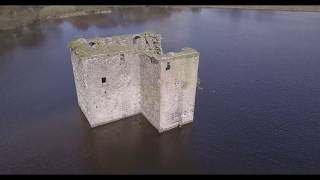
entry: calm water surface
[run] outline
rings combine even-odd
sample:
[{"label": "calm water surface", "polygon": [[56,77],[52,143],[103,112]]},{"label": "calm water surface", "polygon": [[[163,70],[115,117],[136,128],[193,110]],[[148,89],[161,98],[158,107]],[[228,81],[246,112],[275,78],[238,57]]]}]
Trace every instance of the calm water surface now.
[{"label": "calm water surface", "polygon": [[[0,174],[23,173],[77,174],[88,173],[252,173],[320,173],[320,17],[320,13],[214,9],[183,9],[138,8],[132,9],[114,10],[113,14],[73,18],[32,25],[21,30],[8,33],[1,32],[0,63]],[[193,123],[160,135],[142,116],[137,116],[121,121],[92,129],[78,107],[69,51],[67,45],[71,38],[82,37],[108,36],[131,33],[139,33],[145,31],[153,31],[163,34],[163,47],[165,51],[178,51],[184,47],[192,47],[200,52],[199,75],[201,88],[197,90],[195,118]]]}]

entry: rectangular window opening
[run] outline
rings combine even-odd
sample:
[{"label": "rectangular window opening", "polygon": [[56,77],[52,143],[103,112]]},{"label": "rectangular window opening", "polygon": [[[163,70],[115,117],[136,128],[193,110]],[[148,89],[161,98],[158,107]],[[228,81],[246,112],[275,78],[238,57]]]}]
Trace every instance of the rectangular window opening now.
[{"label": "rectangular window opening", "polygon": [[104,83],[106,82],[106,77],[102,77],[101,79],[103,84]]},{"label": "rectangular window opening", "polygon": [[120,54],[120,60],[123,61],[124,61],[124,54]]}]

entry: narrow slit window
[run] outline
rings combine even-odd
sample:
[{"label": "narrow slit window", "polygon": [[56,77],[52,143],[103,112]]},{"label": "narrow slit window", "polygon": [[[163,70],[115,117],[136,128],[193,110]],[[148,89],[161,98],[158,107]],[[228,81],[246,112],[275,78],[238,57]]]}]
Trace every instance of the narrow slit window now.
[{"label": "narrow slit window", "polygon": [[124,64],[125,63],[125,59],[124,54],[120,54],[120,65]]},{"label": "narrow slit window", "polygon": [[170,63],[171,62],[167,62],[166,70],[169,70],[171,68]]},{"label": "narrow slit window", "polygon": [[106,81],[106,77],[102,77],[101,79],[102,83],[105,83]]},{"label": "narrow slit window", "polygon": [[123,61],[124,61],[124,54],[120,54],[120,60]]}]

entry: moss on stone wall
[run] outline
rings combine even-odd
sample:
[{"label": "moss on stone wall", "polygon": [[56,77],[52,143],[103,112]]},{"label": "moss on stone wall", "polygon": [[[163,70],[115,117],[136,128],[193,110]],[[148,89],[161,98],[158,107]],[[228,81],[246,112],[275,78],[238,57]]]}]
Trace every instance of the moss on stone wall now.
[{"label": "moss on stone wall", "polygon": [[[69,47],[70,48],[81,58],[84,58],[92,56],[101,55],[107,55],[111,56],[130,50],[134,47],[130,47],[130,44],[127,42],[132,39],[132,35],[124,35],[122,36],[112,36],[114,37],[107,39],[108,38],[95,37],[97,38],[87,39],[81,38],[75,39],[70,42]],[[126,41],[126,43],[121,43],[121,41]]]}]

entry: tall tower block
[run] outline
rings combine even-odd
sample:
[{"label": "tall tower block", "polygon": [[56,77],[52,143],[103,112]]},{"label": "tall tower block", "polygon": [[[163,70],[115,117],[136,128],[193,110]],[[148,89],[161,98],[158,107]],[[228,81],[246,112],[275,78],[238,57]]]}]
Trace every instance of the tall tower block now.
[{"label": "tall tower block", "polygon": [[197,80],[199,54],[196,50],[189,48],[183,48],[181,52],[163,54],[161,46],[161,38],[159,34],[144,32],[146,33],[117,36],[102,38],[85,39],[81,38],[74,40],[70,43],[71,58],[78,101],[79,106],[92,127],[108,123],[141,113],[145,116],[148,121],[160,132],[162,132],[193,121]]}]

